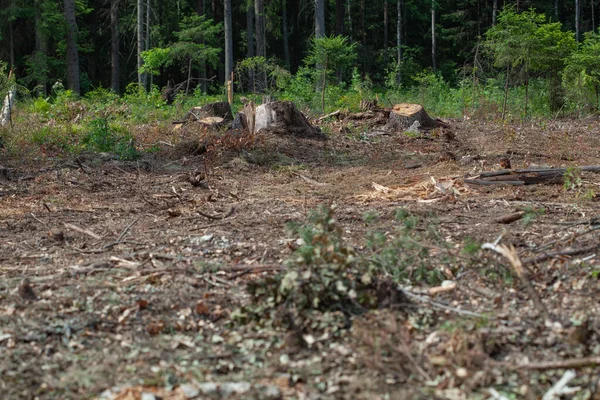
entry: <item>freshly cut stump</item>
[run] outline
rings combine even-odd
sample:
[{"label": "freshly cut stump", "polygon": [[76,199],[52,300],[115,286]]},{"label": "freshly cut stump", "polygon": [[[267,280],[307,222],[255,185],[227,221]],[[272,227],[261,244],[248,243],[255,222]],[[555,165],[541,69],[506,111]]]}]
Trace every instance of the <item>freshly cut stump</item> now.
[{"label": "freshly cut stump", "polygon": [[408,128],[418,121],[421,128],[433,128],[438,125],[435,119],[431,118],[420,104],[401,103],[395,105],[391,110],[387,126],[388,129],[397,130],[403,130]]},{"label": "freshly cut stump", "polygon": [[313,127],[302,113],[298,110],[293,102],[287,101],[276,101],[260,105],[256,108],[254,126],[254,133],[264,131],[275,134],[287,134],[302,137],[325,138],[325,135],[317,128]]}]

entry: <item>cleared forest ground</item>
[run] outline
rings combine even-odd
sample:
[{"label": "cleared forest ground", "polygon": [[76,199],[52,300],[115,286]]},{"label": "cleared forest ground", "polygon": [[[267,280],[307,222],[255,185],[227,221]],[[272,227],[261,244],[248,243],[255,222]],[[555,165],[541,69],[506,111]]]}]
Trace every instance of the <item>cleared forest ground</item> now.
[{"label": "cleared forest ground", "polygon": [[[598,212],[599,175],[570,169],[569,184],[541,184],[522,186],[468,186],[462,178],[502,167],[498,164],[508,156],[513,168],[600,165],[600,125],[596,119],[502,126],[485,122],[452,122],[449,129],[422,137],[371,134],[367,129],[343,130],[336,122],[327,127],[332,137],[326,141],[280,137],[262,138],[252,150],[222,155],[205,167],[203,155],[176,154],[169,149],[136,162],[118,161],[103,155],[83,155],[76,160],[23,163],[7,160],[0,172],[0,389],[6,399],[45,398],[92,398],[139,399],[144,391],[164,399],[209,398],[488,399],[491,387],[511,399],[540,399],[563,375],[567,366],[576,370],[577,399],[600,398],[600,302]],[[366,239],[371,232],[394,236],[399,208],[418,222],[413,239],[428,248],[421,279],[410,264],[410,301],[353,317],[349,327],[319,326],[312,332],[295,332],[233,321],[237,309],[248,302],[246,283],[283,270],[297,243],[285,230],[286,222],[306,223],[310,212],[322,204],[335,204],[335,215],[346,241],[360,253],[370,251]],[[513,245],[528,271],[530,288],[524,285],[506,259],[488,250],[473,250],[473,244],[493,242],[501,235],[500,243]],[[497,218],[519,211],[525,217],[509,224],[497,223]],[[571,359],[572,365],[545,365],[539,363]],[[543,309],[532,300],[531,287],[539,296]],[[574,255],[551,253],[582,250]]]}]

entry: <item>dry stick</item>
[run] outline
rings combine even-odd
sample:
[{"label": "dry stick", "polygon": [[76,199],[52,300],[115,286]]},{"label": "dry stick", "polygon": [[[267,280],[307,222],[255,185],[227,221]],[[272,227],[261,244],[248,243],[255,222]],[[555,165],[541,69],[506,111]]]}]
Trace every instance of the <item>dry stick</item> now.
[{"label": "dry stick", "polygon": [[486,316],[482,314],[466,310],[456,308],[434,301],[429,298],[417,295],[401,288],[400,289],[405,295],[410,298],[421,302],[429,304],[440,309],[453,312],[458,314],[476,318],[486,318]]},{"label": "dry stick", "polygon": [[600,356],[594,356],[596,357],[579,358],[563,360],[536,362],[519,365],[512,367],[516,369],[535,370],[564,369],[578,368],[593,367],[600,366]]},{"label": "dry stick", "polygon": [[316,119],[316,122],[319,122],[327,118],[336,116],[340,114],[341,112],[341,110],[338,110],[333,112],[322,116]]},{"label": "dry stick", "polygon": [[481,249],[489,249],[507,258],[511,266],[527,290],[531,299],[538,310],[542,313],[545,318],[548,318],[548,312],[539,295],[530,282],[530,273],[524,266],[518,255],[518,254],[513,246],[499,245],[495,243],[484,243]]},{"label": "dry stick", "polygon": [[35,216],[35,214],[31,213],[29,214],[38,222],[45,226],[47,226],[47,224]]},{"label": "dry stick", "polygon": [[216,216],[204,213],[200,211],[196,211],[199,215],[205,217],[209,219],[216,220],[220,220],[225,219],[232,215],[234,212],[235,211],[234,207],[230,207],[232,208],[225,214],[221,216]]},{"label": "dry stick", "polygon": [[226,278],[229,280],[233,280],[250,273],[252,273],[270,271],[279,271],[286,270],[286,268],[285,267],[277,266],[259,266],[255,267],[249,267],[240,271],[240,272],[234,274]]},{"label": "dry stick", "polygon": [[558,239],[545,244],[538,249],[537,250],[539,251],[547,248],[557,243],[565,241],[569,241],[581,236],[583,236],[598,230],[600,230],[600,225],[596,225],[586,230],[572,233],[569,237],[565,238]]},{"label": "dry stick", "polygon": [[566,255],[570,256],[575,255],[583,254],[592,251],[596,250],[600,247],[600,243],[577,249],[566,250],[547,253],[542,254],[536,257],[530,258],[523,260],[523,264],[526,265],[530,264],[534,264],[548,260],[557,256]]},{"label": "dry stick", "polygon": [[90,230],[78,227],[78,226],[69,223],[65,223],[64,225],[66,229],[67,228],[78,232],[89,236],[95,239],[100,240],[103,238]]},{"label": "dry stick", "polygon": [[139,219],[138,217],[137,219],[133,220],[122,232],[119,236],[116,242],[119,243],[120,243],[129,230]]}]

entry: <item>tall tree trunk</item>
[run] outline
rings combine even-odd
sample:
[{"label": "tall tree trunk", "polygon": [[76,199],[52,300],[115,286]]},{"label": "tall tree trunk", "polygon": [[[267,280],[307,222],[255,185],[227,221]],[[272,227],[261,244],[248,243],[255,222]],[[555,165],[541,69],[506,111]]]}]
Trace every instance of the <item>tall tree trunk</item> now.
[{"label": "tall tree trunk", "polygon": [[344,4],[344,0],[336,0],[336,23],[335,34],[338,35],[343,35],[344,33],[344,17],[345,11]]},{"label": "tall tree trunk", "polygon": [[575,41],[576,39],[578,43],[579,41],[579,20],[581,19],[579,16],[579,0],[575,0]]},{"label": "tall tree trunk", "polygon": [[352,39],[353,33],[353,29],[351,8],[351,4],[352,0],[347,0],[347,7],[348,27],[348,35],[350,39]]},{"label": "tall tree trunk", "polygon": [[397,83],[400,84],[402,80],[401,68],[402,60],[402,0],[397,0],[396,4],[397,6],[397,12],[396,35],[397,59],[398,70]]},{"label": "tall tree trunk", "polygon": [[[207,67],[206,60],[201,60],[201,70],[199,74],[201,90],[203,94],[206,94],[208,89],[207,74]],[[197,0],[196,6],[196,10],[197,14],[201,16],[205,15],[206,7],[206,3],[205,5],[206,0]],[[202,45],[205,42],[201,41]]]},{"label": "tall tree trunk", "polygon": [[246,28],[247,50],[247,57],[254,57],[255,53],[254,40],[254,6],[249,3],[246,9]]},{"label": "tall tree trunk", "polygon": [[116,93],[120,93],[120,71],[119,48],[119,37],[118,16],[119,0],[111,0],[110,18],[111,40],[111,88]]},{"label": "tall tree trunk", "polygon": [[[266,40],[265,29],[264,6],[264,0],[255,0],[255,24],[256,56],[266,58]],[[258,75],[254,77],[254,85],[258,84],[260,90],[262,91],[267,89],[267,80],[266,71],[261,71]]]},{"label": "tall tree trunk", "polygon": [[388,0],[384,0],[384,30],[383,34],[384,48],[384,66],[387,67],[388,63]]},{"label": "tall tree trunk", "polygon": [[592,29],[594,30],[596,29],[595,16],[595,12],[594,8],[595,6],[594,4],[594,0],[591,0],[591,13],[592,25]]},{"label": "tall tree trunk", "polygon": [[42,15],[41,4],[42,0],[36,0],[34,4],[35,34],[35,51],[34,56],[36,67],[39,71],[44,71],[38,75],[37,86],[41,88],[41,91],[44,96],[47,94],[47,69],[46,65],[47,61],[46,56],[47,49],[45,36],[42,29]]},{"label": "tall tree trunk", "polygon": [[437,69],[436,60],[436,25],[435,4],[435,0],[431,0],[431,20],[432,42],[432,66],[434,73]]},{"label": "tall tree trunk", "polygon": [[284,60],[286,68],[290,69],[291,62],[290,58],[289,39],[288,27],[287,6],[287,0],[283,0],[282,11],[282,27],[283,31],[282,33],[283,37],[284,55]]},{"label": "tall tree trunk", "polygon": [[[151,26],[151,0],[147,0],[146,9],[145,27],[144,50],[150,50]],[[151,89],[153,76],[146,74],[145,77],[144,84],[147,89]]]},{"label": "tall tree trunk", "polygon": [[576,41],[579,42],[580,40],[580,2],[579,0],[575,0],[575,31]]},{"label": "tall tree trunk", "polygon": [[225,82],[231,80],[231,75],[233,71],[233,47],[232,24],[232,17],[231,0],[224,0],[224,19],[225,41]]},{"label": "tall tree trunk", "polygon": [[361,25],[362,43],[364,47],[366,44],[366,35],[365,16],[365,0],[361,0],[361,16],[360,14],[361,20]]},{"label": "tall tree trunk", "polygon": [[143,0],[137,0],[137,60],[138,80],[138,84],[145,88],[145,74],[141,73],[140,70],[143,64],[141,53],[143,52],[144,48],[144,4]]},{"label": "tall tree trunk", "polygon": [[[13,30],[12,15],[9,20],[9,60],[11,68],[11,69],[14,68],[15,64],[14,41],[14,34]],[[13,1],[9,2],[9,7],[12,7],[12,2]]]},{"label": "tall tree trunk", "polygon": [[77,30],[75,8],[75,0],[64,0],[64,8],[65,18],[67,25],[67,85],[69,90],[72,90],[75,95],[80,95],[80,74],[77,41]]},{"label": "tall tree trunk", "polygon": [[559,0],[555,0],[554,3],[554,11],[556,22],[559,22]]},{"label": "tall tree trunk", "polygon": [[318,38],[322,37],[326,35],[325,30],[325,13],[324,0],[315,0],[315,37]]},{"label": "tall tree trunk", "polygon": [[256,51],[256,56],[261,57],[266,57],[266,43],[265,30],[264,7],[264,0],[255,0],[255,29]]},{"label": "tall tree trunk", "polygon": [[492,26],[495,26],[497,21],[498,5],[498,0],[493,0],[492,20]]}]

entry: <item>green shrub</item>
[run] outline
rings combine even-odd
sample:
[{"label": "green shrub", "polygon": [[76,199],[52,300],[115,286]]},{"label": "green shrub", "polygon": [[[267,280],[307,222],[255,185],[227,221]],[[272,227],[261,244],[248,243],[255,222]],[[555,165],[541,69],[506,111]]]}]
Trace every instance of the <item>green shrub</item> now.
[{"label": "green shrub", "polygon": [[111,128],[108,122],[105,118],[98,118],[91,121],[89,127],[89,131],[83,138],[82,142],[86,149],[94,151],[112,153],[124,160],[133,160],[139,158],[140,154],[135,147],[134,140],[132,136],[127,132],[123,133],[117,133],[115,129]]}]

